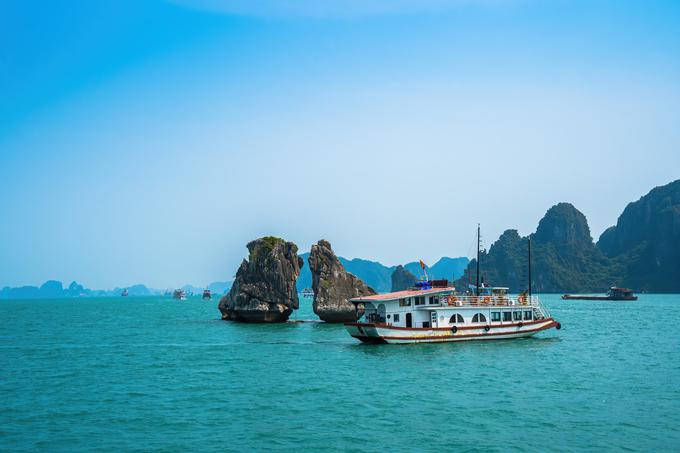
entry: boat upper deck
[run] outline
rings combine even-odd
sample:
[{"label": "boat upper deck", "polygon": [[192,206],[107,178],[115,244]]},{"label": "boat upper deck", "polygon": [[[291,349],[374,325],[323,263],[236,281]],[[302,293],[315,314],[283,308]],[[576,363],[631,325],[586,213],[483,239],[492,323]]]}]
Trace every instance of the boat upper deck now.
[{"label": "boat upper deck", "polygon": [[454,286],[444,288],[414,289],[354,298],[349,301],[355,304],[364,303],[382,303],[397,302],[401,305],[411,305],[411,300],[414,300],[414,306],[418,309],[468,307],[490,307],[497,306],[501,307],[522,306],[541,306],[538,297],[525,295],[511,296],[504,294],[488,294],[482,295],[456,294]]},{"label": "boat upper deck", "polygon": [[491,296],[461,295],[451,294],[447,296],[443,296],[438,300],[431,300],[429,304],[416,308],[441,307],[493,307],[497,306],[501,307],[516,306],[536,306],[541,305],[537,296],[525,296],[523,295],[512,297],[506,295],[500,296]]}]

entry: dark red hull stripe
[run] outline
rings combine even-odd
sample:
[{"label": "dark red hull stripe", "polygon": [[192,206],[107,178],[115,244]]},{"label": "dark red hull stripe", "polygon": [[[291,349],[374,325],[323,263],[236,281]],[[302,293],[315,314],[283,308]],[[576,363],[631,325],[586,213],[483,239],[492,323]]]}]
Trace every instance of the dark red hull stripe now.
[{"label": "dark red hull stripe", "polygon": [[[450,331],[453,326],[449,327],[425,328],[407,327],[395,326],[384,324],[360,323],[353,322],[344,324],[348,326],[363,327],[367,327],[371,328],[375,327],[384,329],[401,330],[406,330],[411,331],[415,330],[430,331]],[[550,321],[554,322],[554,318],[544,318],[546,319],[523,322],[523,326],[527,326],[535,324],[538,324]],[[483,328],[488,325],[483,324],[479,324],[474,326],[456,326],[458,330],[471,330]],[[489,328],[514,327],[518,327],[520,323],[514,323],[510,324],[489,324]]]},{"label": "dark red hull stripe", "polygon": [[558,324],[554,321],[549,324],[535,329],[511,332],[495,332],[474,334],[441,336],[421,336],[417,337],[405,336],[407,337],[393,336],[363,337],[356,336],[355,338],[365,341],[364,338],[372,338],[388,340],[428,340],[430,339],[444,341],[448,342],[450,338],[470,338],[477,337],[500,336],[504,336],[528,333],[533,333],[549,329],[554,327]]}]

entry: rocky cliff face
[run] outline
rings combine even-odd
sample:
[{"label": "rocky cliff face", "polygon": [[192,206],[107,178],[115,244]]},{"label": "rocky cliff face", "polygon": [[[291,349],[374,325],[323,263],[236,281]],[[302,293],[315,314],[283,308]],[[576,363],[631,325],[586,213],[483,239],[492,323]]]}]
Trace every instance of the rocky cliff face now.
[{"label": "rocky cliff face", "polygon": [[347,272],[332,250],[329,241],[321,240],[312,247],[308,262],[312,275],[312,286],[314,293],[313,311],[325,322],[350,322],[356,320],[355,307],[347,300],[356,297],[376,294],[375,291],[355,276]]},{"label": "rocky cliff face", "polygon": [[637,201],[629,204],[619,217],[616,226],[611,227],[602,234],[598,242],[598,247],[608,256],[616,260],[625,268],[623,281],[625,285],[641,290],[667,292],[680,292],[680,179],[664,186],[655,188]]},{"label": "rocky cliff face", "polygon": [[392,292],[405,290],[413,286],[417,280],[415,276],[401,265],[398,265],[392,274],[391,279],[391,290]]},{"label": "rocky cliff face", "polygon": [[[535,292],[579,292],[602,291],[615,284],[620,284],[621,278],[618,266],[600,252],[593,243],[585,216],[569,203],[560,203],[549,209],[539,223],[536,232],[530,236],[532,240],[532,287]],[[518,292],[528,288],[527,237],[520,237],[516,230],[507,230],[488,250],[480,255],[481,274],[485,282],[492,285],[509,287],[511,292]],[[460,288],[467,288],[468,283],[476,281],[476,261],[472,260],[463,278],[455,284]]]},{"label": "rocky cliff face", "polygon": [[286,321],[294,309],[299,308],[299,303],[295,283],[303,263],[297,254],[297,245],[279,238],[265,237],[248,243],[249,256],[248,260],[243,260],[237,272],[235,280],[228,294],[221,299],[218,306],[224,320],[233,320],[247,322],[282,322]]},{"label": "rocky cliff face", "polygon": [[[481,276],[486,283],[509,287],[511,291],[516,293],[526,288],[527,284],[526,270],[527,266],[527,238],[522,238],[516,230],[506,230],[491,246],[488,253],[483,251],[480,256],[481,264]],[[469,284],[476,283],[476,259],[471,261],[463,277],[454,284],[461,291],[469,289]]]},{"label": "rocky cliff face", "polygon": [[532,237],[533,254],[532,270],[534,290],[549,292],[602,292],[611,286],[621,284],[620,270],[617,265],[606,257],[593,243],[585,216],[569,203],[560,203],[550,209],[539,223],[536,233]]},{"label": "rocky cliff face", "polygon": [[560,248],[569,248],[592,247],[593,243],[586,217],[577,209],[572,204],[562,202],[550,208],[539,222],[536,232],[532,235],[532,239],[537,243],[551,243]]}]

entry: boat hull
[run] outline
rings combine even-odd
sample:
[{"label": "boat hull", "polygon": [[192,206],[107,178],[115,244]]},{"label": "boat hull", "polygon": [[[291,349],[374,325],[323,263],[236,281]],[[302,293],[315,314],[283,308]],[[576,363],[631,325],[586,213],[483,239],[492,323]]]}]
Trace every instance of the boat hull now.
[{"label": "boat hull", "polygon": [[624,297],[597,296],[585,296],[569,295],[565,295],[561,297],[564,300],[583,300],[606,301],[634,301],[638,300],[638,296]]},{"label": "boat hull", "polygon": [[561,325],[552,318],[547,318],[541,320],[524,323],[508,324],[498,324],[475,326],[462,326],[455,329],[447,328],[412,328],[398,327],[382,324],[361,323],[355,322],[345,324],[346,329],[351,336],[365,343],[386,344],[431,343],[490,340],[521,338],[530,337],[544,330],[552,328],[560,329]]}]

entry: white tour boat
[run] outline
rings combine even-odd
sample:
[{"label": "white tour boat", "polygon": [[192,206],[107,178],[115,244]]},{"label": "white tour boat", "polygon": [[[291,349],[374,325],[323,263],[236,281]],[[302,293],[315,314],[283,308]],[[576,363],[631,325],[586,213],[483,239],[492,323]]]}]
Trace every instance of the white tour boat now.
[{"label": "white tour boat", "polygon": [[538,297],[525,295],[510,298],[506,288],[480,287],[480,295],[457,295],[453,286],[441,285],[434,281],[432,286],[426,284],[407,290],[350,299],[357,309],[358,321],[344,324],[351,336],[367,343],[401,343],[446,342],[529,337],[537,333],[554,327],[560,330],[561,324],[551,317],[546,308],[541,305]]},{"label": "white tour boat", "polygon": [[454,286],[449,286],[447,280],[428,280],[425,265],[421,260],[421,265],[425,274],[425,280],[417,282],[415,287],[407,290],[354,298],[349,301],[355,305],[357,322],[344,323],[351,336],[367,343],[427,343],[519,338],[532,336],[537,333],[554,327],[559,330],[561,326],[541,304],[538,298],[532,295],[531,278],[531,241],[528,242],[528,291],[515,297],[508,296],[508,288],[487,286],[480,282],[480,230],[478,225],[477,236],[477,282],[467,294],[457,294]]}]

